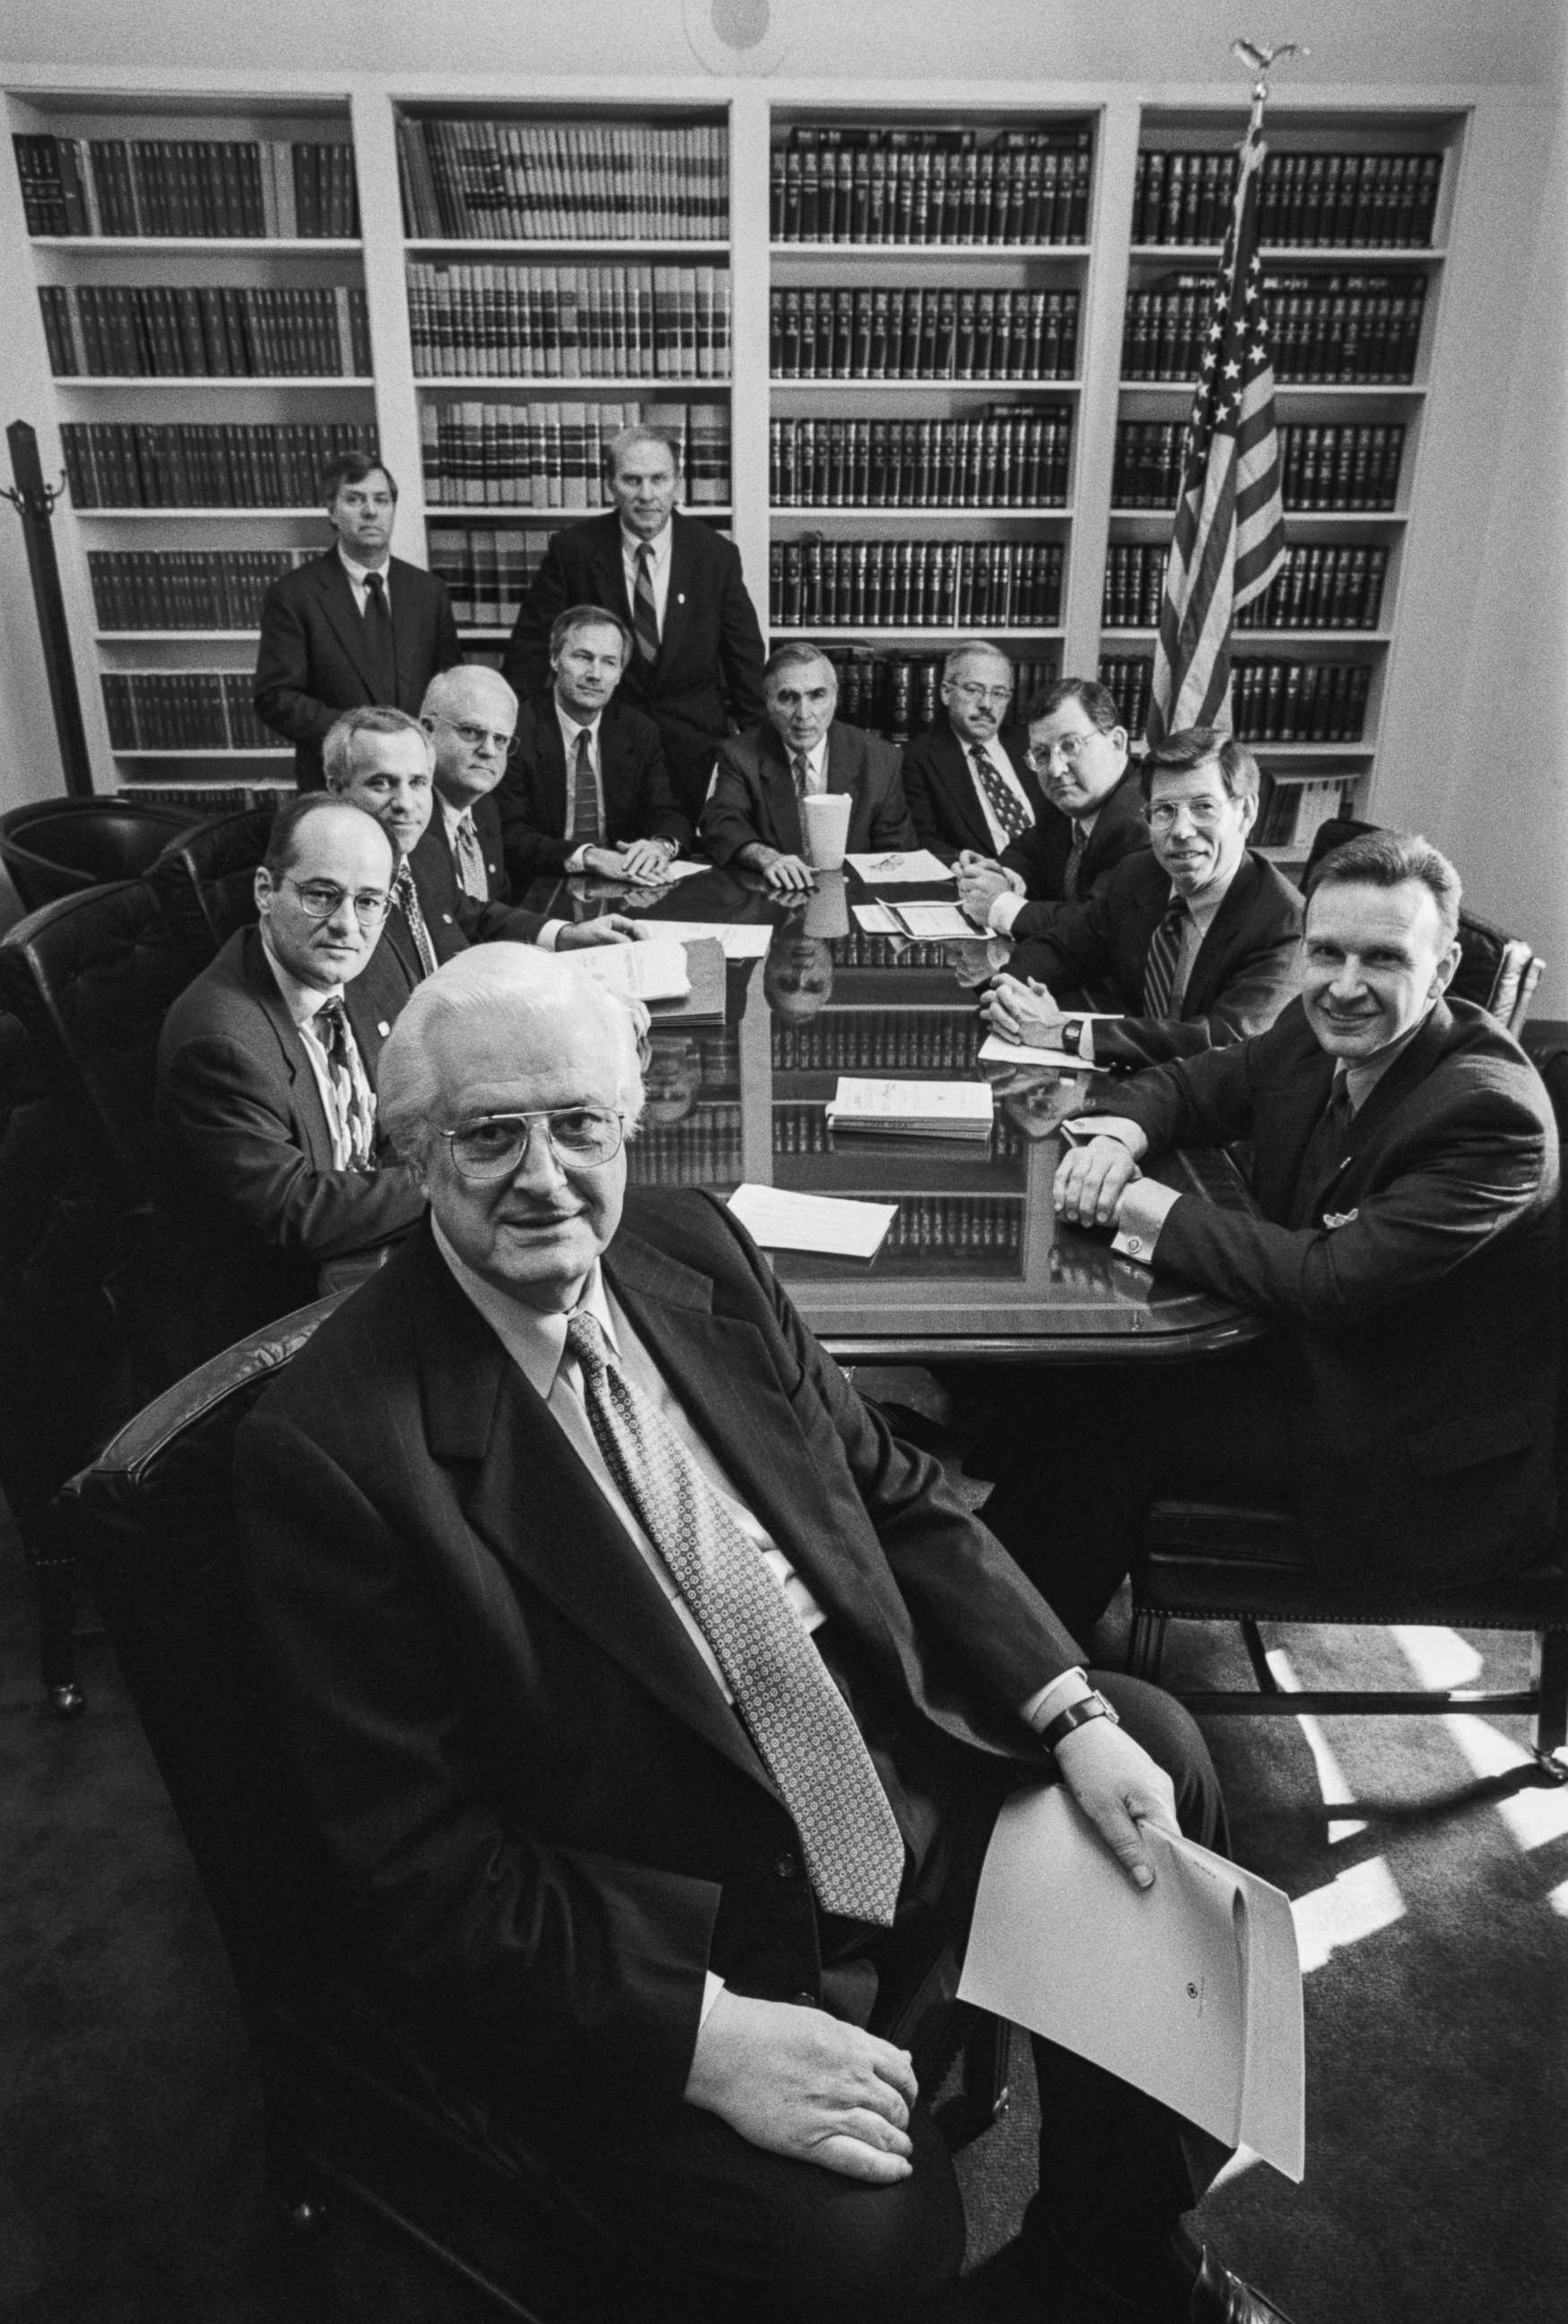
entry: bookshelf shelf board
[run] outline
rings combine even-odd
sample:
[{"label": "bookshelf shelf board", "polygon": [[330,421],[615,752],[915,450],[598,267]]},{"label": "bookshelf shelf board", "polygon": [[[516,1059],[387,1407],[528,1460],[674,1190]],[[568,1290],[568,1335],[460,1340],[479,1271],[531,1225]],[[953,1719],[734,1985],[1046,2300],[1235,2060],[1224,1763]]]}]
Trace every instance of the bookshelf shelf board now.
[{"label": "bookshelf shelf board", "polygon": [[98,630],[94,634],[99,643],[119,645],[145,642],[179,643],[207,641],[244,641],[256,639],[260,635],[257,629],[219,629],[188,628],[176,630]]},{"label": "bookshelf shelf board", "polygon": [[1070,520],[1074,512],[1071,504],[1041,503],[1027,506],[971,503],[923,506],[909,504],[825,503],[774,503],[770,512],[771,518],[800,520],[813,523],[846,517],[862,519],[960,522],[979,519],[1024,522],[1047,520],[1057,524]]},{"label": "bookshelf shelf board", "polygon": [[[1378,509],[1347,509],[1318,510],[1294,507],[1287,503],[1283,512],[1287,534],[1305,535],[1321,528],[1326,532],[1345,529],[1373,527],[1404,527],[1408,521],[1406,511]],[[1145,529],[1162,528],[1167,538],[1174,520],[1169,511],[1143,507],[1112,507],[1109,513],[1111,523]]]},{"label": "bookshelf shelf board", "polygon": [[168,253],[338,255],[361,254],[364,246],[359,239],[267,236],[130,236],[92,235],[30,235],[32,247],[62,251],[111,251],[142,254]]},{"label": "bookshelf shelf board", "polygon": [[459,621],[457,625],[459,636],[481,641],[507,641],[512,634],[512,625],[496,626],[482,625]]},{"label": "bookshelf shelf board", "polygon": [[[1296,648],[1317,650],[1332,645],[1384,646],[1391,641],[1392,632],[1386,629],[1367,630],[1348,628],[1254,629],[1233,626],[1231,640],[1232,657],[1265,648],[1276,652]],[[1130,627],[1102,625],[1102,635],[1107,643],[1117,646],[1153,645],[1158,631],[1143,625]]]},{"label": "bookshelf shelf board", "polygon": [[[832,637],[849,642],[948,645],[975,634],[974,627],[946,626],[885,627],[868,624],[816,623],[805,626],[774,623],[770,623],[770,636],[776,641],[783,639]],[[1024,641],[1063,639],[1065,632],[1060,624],[1014,628],[985,627],[986,638]]]},{"label": "bookshelf shelf board", "polygon": [[207,748],[124,748],[111,746],[115,760],[145,761],[230,761],[283,759],[292,757],[292,752],[286,747],[263,749],[213,746]]},{"label": "bookshelf shelf board", "polygon": [[[1275,390],[1277,404],[1290,406],[1307,399],[1332,400],[1335,404],[1345,399],[1409,399],[1425,397],[1428,390],[1422,382],[1340,382],[1330,379],[1309,381],[1277,381]],[[1119,395],[1179,396],[1190,401],[1195,390],[1191,379],[1157,380],[1122,379],[1118,385]]]},{"label": "bookshelf shelf board", "polygon": [[[567,523],[605,513],[608,504],[601,503],[576,507],[549,506],[542,507],[528,503],[495,503],[435,504],[427,501],[425,513],[428,521],[446,522],[478,518],[517,523]],[[733,512],[730,503],[681,503],[679,512],[692,518],[729,518]]]},{"label": "bookshelf shelf board", "polygon": [[324,390],[371,390],[375,383],[371,377],[359,375],[309,375],[288,374],[238,374],[103,375],[84,374],[56,376],[52,383],[59,391],[153,389],[161,392],[181,389],[211,390],[247,390],[284,388],[314,392]]},{"label": "bookshelf shelf board", "polygon": [[989,260],[1004,262],[1086,259],[1090,248],[1085,243],[1008,244],[981,242],[908,242],[789,241],[771,244],[770,255],[775,263],[797,258],[871,260]]},{"label": "bookshelf shelf board", "polygon": [[568,401],[584,392],[634,393],[645,399],[668,390],[727,391],[732,383],[730,375],[671,375],[629,377],[549,375],[530,376],[505,376],[484,374],[415,375],[417,390],[447,393],[460,392],[466,401],[498,392],[521,390],[537,398],[546,393]]},{"label": "bookshelf shelf board", "polygon": [[[936,394],[979,393],[993,396],[998,390],[1010,391],[1014,395],[1061,397],[1078,393],[1081,383],[1076,378],[1056,379],[990,377],[959,378],[898,378],[860,379],[773,376],[769,383],[772,392],[807,391],[815,393],[885,394],[890,392]],[[1191,396],[1190,384],[1185,392]]]},{"label": "bookshelf shelf board", "polygon": [[577,254],[605,254],[615,258],[717,259],[727,262],[731,247],[727,238],[686,240],[606,237],[507,239],[427,237],[408,239],[403,245],[407,253],[458,255],[466,263],[485,257],[540,254],[567,256]]},{"label": "bookshelf shelf board", "polygon": [[1239,736],[1262,762],[1269,764],[1277,760],[1305,761],[1369,762],[1374,755],[1373,744],[1368,740],[1353,742],[1265,742],[1243,736]]},{"label": "bookshelf shelf board", "polygon": [[[1264,244],[1259,252],[1266,268],[1285,272],[1298,266],[1324,266],[1334,271],[1384,272],[1397,265],[1438,265],[1447,257],[1443,247],[1390,245],[1325,245]],[[1165,265],[1219,267],[1220,244],[1134,244],[1130,247],[1130,260],[1137,264],[1158,263]]]},{"label": "bookshelf shelf board", "polygon": [[75,510],[78,519],[88,521],[267,521],[321,518],[323,508],[314,504],[292,508],[254,507],[195,507],[135,506],[87,507]]}]

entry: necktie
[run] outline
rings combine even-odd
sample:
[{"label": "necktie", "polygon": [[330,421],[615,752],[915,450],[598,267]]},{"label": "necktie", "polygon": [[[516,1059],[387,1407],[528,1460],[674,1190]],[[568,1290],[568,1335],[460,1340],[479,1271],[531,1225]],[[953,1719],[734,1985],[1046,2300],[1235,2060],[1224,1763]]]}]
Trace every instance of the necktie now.
[{"label": "necktie", "polygon": [[459,881],[466,894],[479,901],[489,900],[488,878],[481,847],[470,814],[466,812],[459,818],[456,827],[456,861]]},{"label": "necktie", "polygon": [[1073,834],[1064,872],[1064,894],[1066,900],[1079,901],[1083,858],[1086,851],[1087,840],[1083,821],[1075,820]]},{"label": "necktie", "polygon": [[312,1020],[327,1057],[328,1076],[346,1168],[364,1170],[370,1166],[374,1148],[374,1100],[349,1028],[343,1001],[336,996],[325,1001]]},{"label": "necktie", "polygon": [[801,801],[808,795],[810,769],[808,754],[798,752],[791,756],[792,771],[797,798]]},{"label": "necktie", "polygon": [[1176,973],[1188,911],[1185,899],[1178,897],[1172,901],[1152,935],[1144,970],[1143,1012],[1147,1018],[1162,1018],[1170,1013]]},{"label": "necktie", "polygon": [[633,630],[637,649],[642,659],[650,666],[658,659],[659,634],[651,570],[652,551],[649,544],[643,542],[637,551],[637,572],[633,603]]},{"label": "necktie", "polygon": [[384,576],[379,572],[366,574],[363,627],[366,662],[374,681],[375,699],[379,703],[395,706],[397,688],[395,659],[390,610],[385,592]]},{"label": "necktie", "polygon": [[575,845],[599,845],[602,836],[599,800],[594,769],[591,740],[586,729],[578,729],[574,745],[572,836]]},{"label": "necktie", "polygon": [[1032,825],[1033,817],[1027,807],[1002,780],[982,746],[973,742],[970,747],[976,779],[1008,841],[1015,840]]},{"label": "necktie", "polygon": [[583,1370],[587,1416],[606,1466],[670,1572],[720,1665],[734,1702],[795,1821],[814,1892],[825,1909],[884,1926],[891,1925],[904,1865],[903,1839],[853,1714],[759,1549],[733,1521],[666,1419],[609,1359],[596,1319],[579,1309],[568,1318],[567,1342]]},{"label": "necktie", "polygon": [[401,908],[412,937],[423,975],[433,975],[438,964],[437,956],[423,916],[412,874],[405,862],[400,868],[392,885],[394,902]]},{"label": "necktie", "polygon": [[1312,1222],[1316,1206],[1314,1197],[1334,1173],[1344,1157],[1343,1143],[1351,1118],[1347,1075],[1336,1069],[1326,1102],[1306,1141],[1297,1177],[1295,1224],[1300,1227]]}]

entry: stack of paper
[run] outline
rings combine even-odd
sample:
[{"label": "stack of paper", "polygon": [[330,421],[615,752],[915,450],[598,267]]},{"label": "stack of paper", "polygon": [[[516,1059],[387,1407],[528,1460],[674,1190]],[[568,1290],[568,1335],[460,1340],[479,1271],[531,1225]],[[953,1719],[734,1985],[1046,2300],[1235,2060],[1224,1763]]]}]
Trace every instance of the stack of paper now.
[{"label": "stack of paper", "polygon": [[610,991],[645,1001],[686,997],[691,989],[685,947],[678,942],[646,938],[633,943],[601,945],[576,950],[568,955],[573,963]]},{"label": "stack of paper", "polygon": [[826,1197],[749,1183],[737,1186],[727,1205],[762,1246],[865,1259],[874,1257],[897,1212],[897,1204]]},{"label": "stack of paper", "polygon": [[993,1095],[986,1083],[863,1079],[840,1076],[835,1097],[826,1104],[826,1120],[832,1129],[883,1134],[987,1139],[993,1124]]},{"label": "stack of paper", "polygon": [[845,862],[864,881],[872,884],[953,881],[956,874],[929,850],[918,849],[879,853],[860,853],[846,854]]}]

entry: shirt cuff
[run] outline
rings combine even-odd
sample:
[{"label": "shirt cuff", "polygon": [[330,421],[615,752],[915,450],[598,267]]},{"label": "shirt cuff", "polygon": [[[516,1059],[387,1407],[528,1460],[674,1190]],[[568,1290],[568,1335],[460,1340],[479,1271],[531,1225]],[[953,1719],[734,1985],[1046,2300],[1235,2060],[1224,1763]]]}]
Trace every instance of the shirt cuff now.
[{"label": "shirt cuff", "polygon": [[1111,1244],[1114,1250],[1146,1264],[1150,1263],[1166,1219],[1173,1204],[1181,1198],[1178,1193],[1151,1179],[1140,1178],[1129,1185],[1121,1196],[1117,1216],[1118,1231]]},{"label": "shirt cuff", "polygon": [[1094,1113],[1071,1117],[1062,1125],[1065,1129],[1086,1139],[1100,1135],[1111,1136],[1127,1146],[1130,1151],[1134,1151],[1134,1133],[1141,1135],[1141,1127],[1130,1118],[1106,1114]]},{"label": "shirt cuff", "polygon": [[546,919],[534,941],[540,948],[552,952],[557,950],[559,936],[567,923],[559,919]]},{"label": "shirt cuff", "polygon": [[987,926],[993,933],[1002,936],[1009,935],[1027,899],[1011,892],[996,895],[989,907]]},{"label": "shirt cuff", "polygon": [[699,2029],[706,2022],[719,1997],[725,1989],[725,1981],[710,1970],[705,1973],[705,1987],[699,2020]]},{"label": "shirt cuff", "polygon": [[1093,1692],[1083,1667],[1075,1666],[1061,1674],[1030,1697],[1021,1707],[1021,1715],[1026,1723],[1038,1733],[1058,1713]]},{"label": "shirt cuff", "polygon": [[565,869],[568,874],[579,874],[586,871],[587,867],[586,860],[588,850],[587,843],[573,850],[567,859]]}]

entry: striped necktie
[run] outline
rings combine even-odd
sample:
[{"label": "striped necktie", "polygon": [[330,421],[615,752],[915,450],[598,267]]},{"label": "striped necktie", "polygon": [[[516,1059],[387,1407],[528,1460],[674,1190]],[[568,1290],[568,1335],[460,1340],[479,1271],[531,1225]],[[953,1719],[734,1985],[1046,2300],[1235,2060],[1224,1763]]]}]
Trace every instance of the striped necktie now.
[{"label": "striped necktie", "polygon": [[348,1023],[343,999],[334,996],[327,999],[315,1013],[311,1022],[326,1055],[340,1143],[347,1168],[363,1171],[371,1166],[374,1139],[374,1102]]},{"label": "striped necktie", "polygon": [[401,865],[392,885],[394,903],[401,908],[414,944],[422,975],[433,975],[438,965],[437,955],[423,916],[411,871],[406,862]]},{"label": "striped necktie", "polygon": [[1087,837],[1083,819],[1075,819],[1072,837],[1064,872],[1064,897],[1068,901],[1079,901],[1083,859],[1087,848]]},{"label": "striped necktie", "polygon": [[1154,1019],[1165,1018],[1171,1012],[1176,974],[1184,931],[1190,917],[1185,898],[1173,899],[1151,936],[1144,969],[1143,1015]]},{"label": "striped necktie", "polygon": [[883,1926],[892,1923],[904,1867],[903,1837],[853,1713],[758,1546],[733,1519],[677,1433],[611,1359],[597,1319],[580,1308],[567,1319],[567,1344],[582,1369],[586,1413],[610,1475],[667,1565],[720,1667],[740,1714],[794,1820],[814,1892],[824,1909]]},{"label": "striped necktie", "polygon": [[465,812],[458,819],[456,828],[456,863],[460,884],[465,893],[475,900],[486,901],[489,896],[488,878],[482,850],[470,812]]},{"label": "striped necktie", "polygon": [[659,632],[651,568],[652,550],[646,541],[638,548],[636,581],[633,601],[633,631],[637,650],[643,661],[651,666],[657,659],[659,646]]},{"label": "striped necktie", "polygon": [[394,642],[383,575],[378,571],[365,575],[365,599],[362,621],[366,661],[374,680],[375,700],[380,704],[395,706],[397,690]]},{"label": "striped necktie", "polygon": [[592,741],[587,728],[578,728],[574,743],[572,818],[571,835],[575,846],[599,845],[602,838],[602,824],[598,789],[595,772]]},{"label": "striped necktie", "polygon": [[976,779],[1007,841],[1015,840],[1032,826],[1033,817],[1027,806],[1001,778],[982,746],[975,742],[970,748]]}]

